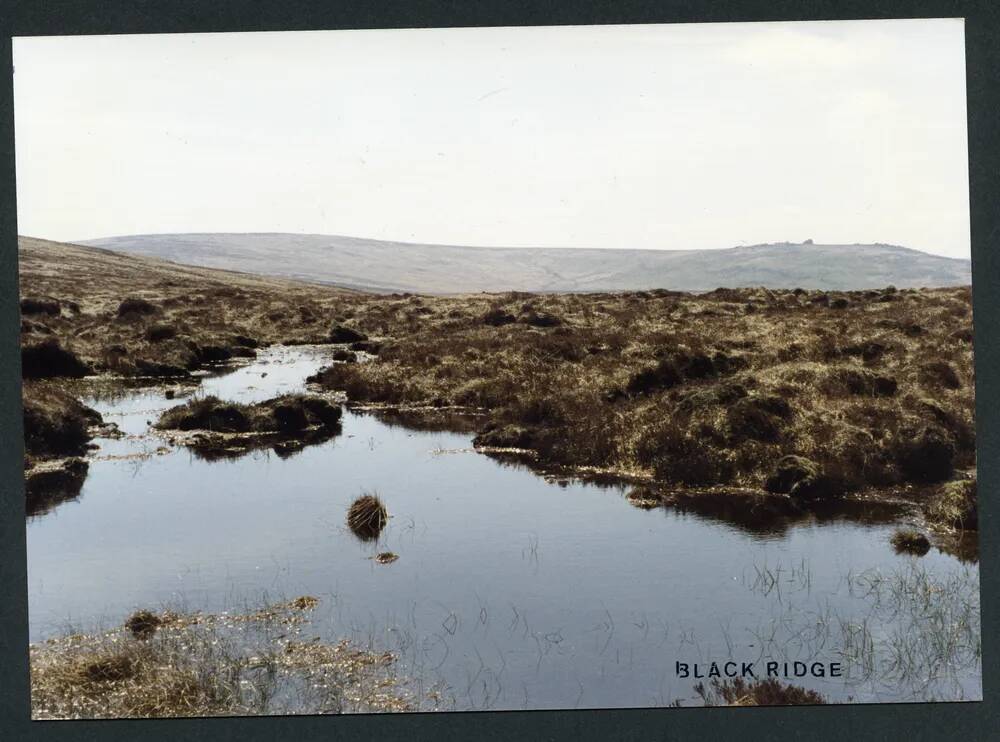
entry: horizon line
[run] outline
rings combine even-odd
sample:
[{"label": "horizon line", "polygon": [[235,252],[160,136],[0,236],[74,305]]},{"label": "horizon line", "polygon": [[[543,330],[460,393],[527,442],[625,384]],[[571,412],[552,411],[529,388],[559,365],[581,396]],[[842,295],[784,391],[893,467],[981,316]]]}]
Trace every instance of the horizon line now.
[{"label": "horizon line", "polygon": [[443,248],[455,248],[490,251],[503,250],[566,250],[587,251],[698,253],[764,247],[793,246],[806,247],[884,247],[910,251],[943,259],[971,262],[971,257],[953,257],[894,243],[880,242],[826,243],[813,240],[764,242],[709,248],[589,247],[565,246],[540,246],[536,245],[516,246],[467,245],[450,243],[420,242],[384,239],[332,233],[267,231],[233,231],[227,232],[195,231],[191,232],[151,232],[109,235],[102,237],[68,240],[55,240],[27,235],[17,236],[85,246],[93,246],[86,243],[129,238],[206,235],[211,236],[229,235],[242,236],[282,236],[338,238],[361,241],[405,246]]}]

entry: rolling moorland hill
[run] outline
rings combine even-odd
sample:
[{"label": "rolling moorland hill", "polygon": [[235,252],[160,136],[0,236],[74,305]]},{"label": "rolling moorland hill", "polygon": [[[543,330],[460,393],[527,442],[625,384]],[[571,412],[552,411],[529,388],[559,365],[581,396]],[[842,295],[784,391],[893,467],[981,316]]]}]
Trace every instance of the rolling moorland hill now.
[{"label": "rolling moorland hill", "polygon": [[381,292],[442,294],[509,291],[550,292],[596,292],[660,288],[683,291],[707,291],[718,287],[743,288],[858,290],[894,285],[900,288],[957,286],[971,284],[971,263],[892,245],[833,245],[781,243],[712,250],[654,250],[554,248],[491,248],[391,242],[340,236],[263,233],[194,233],[122,236],[79,242],[120,252],[198,266],[320,282]]}]

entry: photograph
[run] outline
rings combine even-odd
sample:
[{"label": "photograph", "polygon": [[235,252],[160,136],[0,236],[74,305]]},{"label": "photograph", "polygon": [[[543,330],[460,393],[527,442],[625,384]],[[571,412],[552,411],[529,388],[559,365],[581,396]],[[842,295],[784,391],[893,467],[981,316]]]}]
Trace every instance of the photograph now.
[{"label": "photograph", "polygon": [[48,720],[969,702],[983,701],[965,20],[907,19],[14,36],[12,71],[31,719]]}]

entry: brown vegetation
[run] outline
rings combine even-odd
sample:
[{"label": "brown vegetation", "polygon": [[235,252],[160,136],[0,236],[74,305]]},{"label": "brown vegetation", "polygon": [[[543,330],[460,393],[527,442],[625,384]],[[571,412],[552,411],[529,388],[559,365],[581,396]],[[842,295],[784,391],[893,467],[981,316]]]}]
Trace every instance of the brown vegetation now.
[{"label": "brown vegetation", "polygon": [[22,393],[25,454],[32,459],[83,455],[91,438],[90,428],[103,423],[100,414],[80,402],[64,390],[52,383],[25,384]]},{"label": "brown vegetation", "polygon": [[928,552],[930,548],[930,541],[924,534],[914,530],[908,529],[903,529],[895,532],[891,538],[891,542],[894,548],[897,553],[908,553],[918,556],[922,556]]},{"label": "brown vegetation", "polygon": [[366,494],[357,498],[351,505],[348,512],[347,522],[350,529],[355,536],[364,541],[376,540],[388,521],[388,515],[385,505],[376,494]]},{"label": "brown vegetation", "polygon": [[24,379],[34,379],[64,377],[79,378],[85,376],[91,372],[90,367],[81,361],[73,351],[63,348],[55,338],[47,338],[35,344],[22,346],[21,358],[22,362],[22,375]]},{"label": "brown vegetation", "polygon": [[934,522],[943,524],[952,528],[970,530],[978,530],[978,507],[976,479],[966,479],[946,483],[940,486],[933,496],[927,508],[928,515]]},{"label": "brown vegetation", "polygon": [[72,457],[63,459],[41,461],[25,469],[24,476],[26,503],[26,514],[30,516],[42,515],[61,503],[78,497],[81,491],[89,469],[89,463],[82,458]]},{"label": "brown vegetation", "polygon": [[32,712],[34,719],[127,718],[216,716],[304,713],[311,714],[412,710],[414,701],[403,691],[394,671],[393,655],[362,649],[345,642],[331,643],[301,638],[302,629],[309,622],[305,613],[319,602],[307,596],[241,616],[137,612],[120,629],[94,634],[73,634],[30,647]]},{"label": "brown vegetation", "polygon": [[713,679],[707,688],[702,682],[695,685],[695,690],[702,699],[706,706],[774,706],[797,705],[818,705],[826,703],[825,697],[815,691],[787,683],[782,683],[774,678],[758,679],[748,682],[741,677],[724,680]]},{"label": "brown vegetation", "polygon": [[[615,294],[534,296],[523,294],[444,298],[385,297],[360,303],[352,315],[355,325],[381,339],[380,355],[370,363],[330,365],[310,380],[326,390],[344,392],[352,402],[424,407],[477,409],[489,416],[474,442],[483,449],[532,449],[542,467],[590,467],[691,487],[748,487],[788,496],[805,504],[856,496],[900,495],[923,503],[933,487],[974,467],[973,381],[971,335],[955,335],[955,325],[972,324],[969,288],[829,294],[821,292],[726,289],[699,296],[660,291]],[[540,323],[518,320],[531,314],[559,319]]]},{"label": "brown vegetation", "polygon": [[272,446],[280,453],[288,453],[308,444],[323,442],[340,433],[341,408],[320,396],[298,395],[284,395],[279,397],[250,405],[223,401],[213,396],[199,397],[164,412],[154,426],[161,431],[197,432],[193,435],[175,436],[174,440],[190,447],[208,457],[238,456],[250,450]]},{"label": "brown vegetation", "polygon": [[78,497],[89,468],[83,457],[87,452],[93,429],[103,423],[100,414],[81,403],[54,382],[28,382],[23,386],[24,468],[25,476],[26,510],[29,515],[38,515],[46,512],[60,502]]},{"label": "brown vegetation", "polygon": [[[56,375],[73,376],[95,373],[159,377],[186,376],[193,370],[235,358],[254,356],[256,346],[277,343],[331,342],[330,336],[350,292],[314,285],[190,267],[29,238],[19,238],[22,303],[22,341],[25,378]],[[352,339],[364,341],[359,333]]]}]

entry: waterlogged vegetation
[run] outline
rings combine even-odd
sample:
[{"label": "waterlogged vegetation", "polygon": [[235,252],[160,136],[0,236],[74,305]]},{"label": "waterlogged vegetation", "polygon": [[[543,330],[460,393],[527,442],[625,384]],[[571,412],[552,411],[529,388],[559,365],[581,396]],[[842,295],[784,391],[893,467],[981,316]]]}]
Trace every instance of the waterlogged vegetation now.
[{"label": "waterlogged vegetation", "polygon": [[[30,241],[22,244],[25,387],[26,461],[33,690],[37,717],[419,710],[953,700],[981,698],[969,289],[851,292],[720,290],[699,296],[660,291],[589,295],[376,296],[203,270]],[[674,676],[674,663],[726,660],[843,663],[843,677],[695,681]],[[274,593],[311,596],[307,606],[265,600]],[[287,618],[309,641],[282,636]],[[174,668],[158,680],[151,667]]]},{"label": "waterlogged vegetation", "polygon": [[199,716],[317,714],[425,710],[434,710],[426,699],[414,699],[395,672],[393,655],[356,647],[344,640],[334,644],[313,640],[303,633],[308,627],[308,614],[319,601],[310,595],[289,602],[267,605],[250,613],[222,614],[137,611],[117,629],[88,634],[75,632],[31,646],[32,717],[36,719],[132,718]]},{"label": "waterlogged vegetation", "polygon": [[327,440],[340,433],[341,408],[318,396],[296,394],[286,395],[249,405],[223,401],[213,396],[198,397],[164,412],[156,424],[156,428],[171,434],[168,440],[191,448],[204,458],[238,457],[253,449],[272,447],[279,454],[287,455],[305,446]]}]

